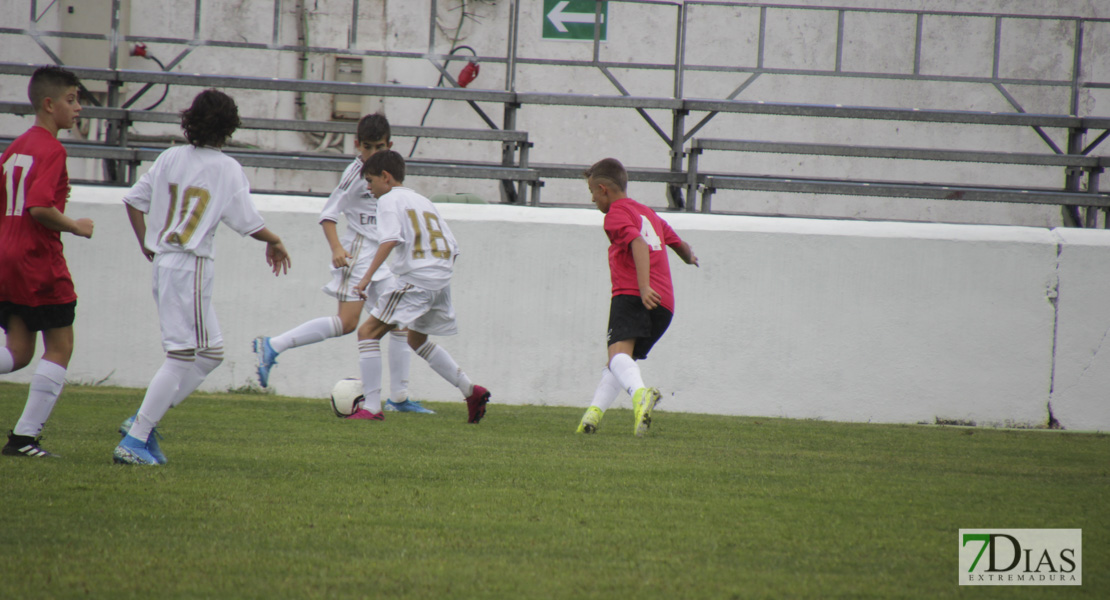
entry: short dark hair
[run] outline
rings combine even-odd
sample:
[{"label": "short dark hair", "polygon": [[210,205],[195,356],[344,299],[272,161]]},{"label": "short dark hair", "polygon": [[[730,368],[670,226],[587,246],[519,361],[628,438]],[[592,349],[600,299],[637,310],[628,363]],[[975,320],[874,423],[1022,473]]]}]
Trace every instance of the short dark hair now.
[{"label": "short dark hair", "polygon": [[403,183],[405,175],[405,162],[403,157],[395,151],[391,150],[383,150],[372,155],[363,163],[362,172],[363,177],[371,176],[378,176],[385,172],[389,172],[398,183]]},{"label": "short dark hair", "polygon": [[223,92],[213,89],[208,89],[199,93],[194,99],[192,105],[181,113],[181,123],[186,139],[194,146],[222,147],[241,124],[236,104],[232,98]]},{"label": "short dark hair", "polygon": [[28,87],[28,98],[33,108],[37,111],[42,107],[43,100],[49,97],[53,98],[59,96],[69,87],[80,87],[80,81],[74,73],[62,67],[55,65],[41,66],[33,72]]},{"label": "short dark hair", "polygon": [[385,115],[380,113],[369,114],[361,118],[358,124],[356,132],[356,139],[360,142],[390,141],[391,134],[390,125]]},{"label": "short dark hair", "polygon": [[614,185],[621,191],[626,191],[628,182],[628,176],[626,171],[622,164],[615,158],[607,158],[597,162],[587,169],[583,174],[588,179],[598,179],[607,181]]}]

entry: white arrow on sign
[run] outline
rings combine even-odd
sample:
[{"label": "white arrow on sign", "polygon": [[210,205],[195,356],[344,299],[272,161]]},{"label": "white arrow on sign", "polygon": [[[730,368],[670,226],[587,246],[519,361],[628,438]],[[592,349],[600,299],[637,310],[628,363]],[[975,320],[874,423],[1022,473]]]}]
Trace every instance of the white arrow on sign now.
[{"label": "white arrow on sign", "polygon": [[[559,33],[568,33],[565,23],[595,23],[595,13],[580,13],[564,12],[564,9],[569,5],[569,0],[564,0],[557,3],[548,14],[547,17]],[[601,23],[604,23],[605,15],[601,15]]]}]

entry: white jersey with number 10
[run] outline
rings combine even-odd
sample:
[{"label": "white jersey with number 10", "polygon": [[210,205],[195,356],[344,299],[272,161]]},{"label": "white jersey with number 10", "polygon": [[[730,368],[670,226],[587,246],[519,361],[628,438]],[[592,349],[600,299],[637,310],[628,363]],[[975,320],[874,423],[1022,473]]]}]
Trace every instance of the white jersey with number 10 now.
[{"label": "white jersey with number 10", "polygon": [[171,148],[163,152],[152,166],[126,194],[124,202],[147,214],[147,230],[143,245],[157,253],[185,252],[206,258],[212,258],[214,233],[221,221],[241,235],[248,235],[263,228],[264,222],[250,198],[249,183],[241,165],[232,158],[213,148],[198,148],[190,145]]},{"label": "white jersey with number 10", "polygon": [[448,225],[431,201],[409,188],[396,187],[378,199],[378,230],[381,243],[396,241],[401,243],[391,253],[392,263],[390,267],[398,280],[429,290],[439,290],[449,286],[455,258],[459,253],[458,245]]}]

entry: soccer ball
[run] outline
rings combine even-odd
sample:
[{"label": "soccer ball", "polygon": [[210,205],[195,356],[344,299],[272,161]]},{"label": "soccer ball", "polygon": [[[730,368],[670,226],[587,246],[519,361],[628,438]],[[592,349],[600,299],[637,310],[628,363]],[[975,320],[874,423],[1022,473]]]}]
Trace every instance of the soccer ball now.
[{"label": "soccer ball", "polygon": [[331,398],[332,407],[337,417],[344,418],[354,413],[360,408],[364,398],[363,394],[362,381],[356,378],[346,378],[336,383],[332,389]]}]

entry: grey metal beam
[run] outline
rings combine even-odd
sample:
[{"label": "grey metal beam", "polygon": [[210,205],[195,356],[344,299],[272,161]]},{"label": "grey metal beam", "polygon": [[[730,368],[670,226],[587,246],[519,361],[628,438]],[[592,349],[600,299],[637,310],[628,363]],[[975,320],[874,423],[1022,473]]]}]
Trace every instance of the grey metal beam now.
[{"label": "grey metal beam", "polygon": [[824,179],[810,179],[739,175],[716,176],[712,175],[705,178],[703,184],[707,190],[727,189],[757,191],[845,195],[968,201],[973,201],[1059,205],[1110,207],[1110,194],[1099,193],[1066,192],[1053,190],[971,186],[917,184],[893,182],[870,182]]},{"label": "grey metal beam", "polygon": [[[406,172],[410,175],[458,178],[535,181],[540,177],[535,170],[500,166],[430,162],[413,160],[406,162]],[[235,158],[244,166],[270,168],[342,172],[350,163],[350,157],[340,155],[332,156],[294,156],[279,154],[226,149],[224,153]]]},{"label": "grey metal beam", "polygon": [[[1110,87],[1110,82],[1075,82],[1071,80],[1050,80],[1038,79],[932,75],[917,73],[899,73],[821,69],[791,69],[766,67],[757,61],[757,66],[724,66],[689,64],[682,66],[685,71],[705,73],[719,72],[795,76],[853,78],[926,82],[985,84],[1002,84],[1020,86],[1054,87],[1105,88]],[[125,36],[125,41],[152,44],[188,45],[192,47],[205,47],[327,54],[340,53],[355,56],[412,59],[446,59],[447,55],[439,54],[314,46],[283,45],[275,47],[268,44],[241,42],[227,42],[144,36]],[[643,63],[629,62],[547,59],[513,56],[512,63],[520,65],[549,66],[590,68],[600,65],[608,68],[671,71],[677,67],[671,63]],[[79,38],[84,39],[106,39],[105,35],[56,32],[43,32],[35,37]],[[497,56],[478,56],[482,62],[495,64],[508,63],[510,59]],[[25,34],[24,30],[0,27],[0,34]]]},{"label": "grey metal beam", "polygon": [[[536,169],[469,163],[413,160],[406,163],[406,171],[413,175],[455,178],[488,179],[536,182],[540,176]],[[244,166],[253,167],[342,172],[350,163],[350,157],[342,155],[328,155],[290,154],[225,148],[224,153],[235,158]],[[100,144],[64,142],[68,157],[106,159],[134,162],[154,161],[166,148],[142,147],[122,148]],[[15,138],[0,138],[0,148],[6,148]]]},{"label": "grey metal beam", "polygon": [[162,72],[119,70],[117,80],[121,82],[149,82],[191,86],[211,86],[244,89],[258,89],[276,91],[304,91],[316,93],[372,95],[376,96],[441,99],[445,100],[505,102],[513,101],[512,94],[496,91],[445,88],[439,87],[337,82],[331,81],[310,81],[294,79],[255,77],[199,75]]},{"label": "grey metal beam", "polygon": [[[625,165],[630,180],[641,182],[680,184],[685,184],[688,176],[683,172],[675,172],[665,169],[638,168]],[[589,165],[542,164],[530,163],[529,168],[536,170],[541,178],[564,179],[583,179],[583,174]]]},{"label": "grey metal beam", "polygon": [[953,111],[863,107],[831,105],[796,104],[700,99],[687,99],[684,106],[689,110],[775,115],[856,119],[867,119],[988,125],[1035,126],[1070,128],[1082,125],[1082,118],[1063,115],[1049,115],[1025,113],[1008,113],[965,111]]},{"label": "grey metal beam", "polygon": [[[393,135],[402,136],[524,143],[528,141],[528,134],[524,131],[407,126],[391,126]],[[240,128],[248,129],[294,131],[312,131],[338,133],[354,133],[357,127],[357,123],[340,121],[308,121],[285,119],[244,118]],[[153,112],[138,110],[88,107],[82,110],[82,118],[94,118],[110,120],[125,120],[134,122],[180,123],[180,115],[176,113]],[[35,111],[26,103],[0,102],[0,114],[32,115]]]},{"label": "grey metal beam", "polygon": [[767,153],[835,156],[886,159],[902,159],[1004,164],[1017,164],[1062,167],[1076,167],[1093,168],[1110,166],[1110,157],[1102,157],[1062,154],[1017,153],[951,150],[901,147],[884,147],[829,144],[819,144],[713,139],[698,138],[692,142],[692,149]]},{"label": "grey metal beam", "polygon": [[612,96],[573,94],[517,93],[516,97],[519,104],[548,105],[563,105],[617,108],[630,108],[680,110],[683,106],[683,101],[670,98],[642,97],[634,96]]},{"label": "grey metal beam", "polygon": [[1110,129],[1110,117],[1082,117],[1080,127],[1087,129]]},{"label": "grey metal beam", "polygon": [[[672,143],[672,140],[643,108],[638,107],[634,108],[641,117],[669,147]],[[602,66],[598,68],[603,74],[618,90],[621,94],[621,97],[629,97],[630,93],[610,71],[608,68]]]},{"label": "grey metal beam", "polygon": [[[545,105],[561,105],[719,112],[856,119],[871,119],[989,125],[1105,128],[1110,127],[1110,117],[1086,118],[1063,115],[933,110],[755,102],[734,100],[658,98],[654,97],[527,93],[519,93],[434,87],[351,83],[273,78],[256,78],[225,76],[209,76],[153,71],[75,68],[70,69],[83,78],[122,82],[153,83],[283,91],[304,91],[316,93],[337,93],[400,97]],[[37,65],[14,63],[0,63],[0,74],[30,75]]]},{"label": "grey metal beam", "polygon": [[[336,82],[332,81],[313,81],[294,79],[193,74],[174,72],[127,70],[115,70],[72,67],[71,71],[81,78],[114,82],[156,83],[200,87],[212,86],[233,89],[258,89],[274,91],[302,91],[314,93],[349,94],[468,101],[515,102],[515,95],[507,92],[436,87]],[[0,63],[0,74],[30,75],[38,65],[14,63]],[[669,100],[669,104],[676,104],[675,100]]]},{"label": "grey metal beam", "polygon": [[702,0],[684,0],[689,5],[724,6],[738,8],[770,8],[778,10],[821,11],[837,11],[858,12],[880,14],[898,14],[912,16],[920,15],[929,16],[962,17],[975,17],[979,18],[1004,17],[1009,19],[1028,20],[1048,20],[1071,21],[1082,20],[1090,22],[1105,22],[1110,23],[1110,18],[1097,18],[1075,17],[1045,14],[1027,14],[984,12],[950,11],[903,9],[871,8],[863,8],[858,6],[836,5],[798,5],[784,4],[770,6],[764,2],[745,2]]},{"label": "grey metal beam", "polygon": [[[995,83],[994,86],[1014,108],[1019,113],[1026,113],[1025,109],[1002,84]],[[1045,131],[1039,126],[1032,126],[1034,130],[1046,145],[1056,153],[1064,153]]]}]

